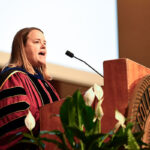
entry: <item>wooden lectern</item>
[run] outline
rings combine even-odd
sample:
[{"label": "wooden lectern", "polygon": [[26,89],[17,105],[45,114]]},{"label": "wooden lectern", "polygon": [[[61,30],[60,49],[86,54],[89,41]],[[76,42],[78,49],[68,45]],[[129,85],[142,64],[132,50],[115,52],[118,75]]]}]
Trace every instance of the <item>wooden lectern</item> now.
[{"label": "wooden lectern", "polygon": [[[133,109],[133,99],[135,99],[136,95],[140,95],[137,93],[138,89],[137,87],[142,79],[148,75],[150,74],[150,69],[131,60],[127,59],[116,59],[118,60],[114,60],[106,61],[104,63],[104,100],[102,105],[104,112],[104,116],[102,120],[102,131],[105,132],[109,131],[115,125],[116,121],[114,118],[115,114],[115,109],[117,109],[123,114],[127,117],[133,118],[131,116],[134,110]],[[138,106],[134,106],[134,108],[138,109]],[[142,96],[142,90],[141,92],[140,90],[141,94]],[[132,107],[129,106],[131,105]]]},{"label": "wooden lectern", "polygon": [[[150,101],[149,97],[150,93],[150,79],[149,75],[150,73],[150,69],[131,60],[127,59],[117,59],[115,60],[105,61],[104,64],[104,100],[102,106],[104,113],[104,115],[102,119],[102,132],[106,132],[110,131],[114,127],[116,123],[115,116],[115,109],[117,109],[123,114],[127,117],[131,118],[132,123],[133,122],[139,122],[139,125],[134,129],[137,130],[143,130],[146,132],[144,135],[145,142],[149,142],[148,136],[148,132],[150,127],[149,115]],[[41,130],[51,130],[56,129],[63,130],[60,122],[59,117],[56,117],[55,114],[59,114],[59,109],[63,102],[63,99],[62,101],[53,103],[54,104],[48,104],[41,108],[40,113],[40,122]],[[47,144],[46,149],[46,150],[50,149],[54,149],[51,144]]]}]

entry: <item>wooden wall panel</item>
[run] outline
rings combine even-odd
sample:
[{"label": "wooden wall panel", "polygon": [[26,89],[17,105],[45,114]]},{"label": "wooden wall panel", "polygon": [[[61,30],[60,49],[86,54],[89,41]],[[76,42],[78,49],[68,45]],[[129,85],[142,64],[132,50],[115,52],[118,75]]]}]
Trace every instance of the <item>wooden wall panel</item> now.
[{"label": "wooden wall panel", "polygon": [[128,58],[135,61],[148,67],[150,67],[150,63],[149,59],[150,53],[150,0],[119,0],[117,1],[118,9],[118,26],[119,46],[119,57],[122,58]]}]

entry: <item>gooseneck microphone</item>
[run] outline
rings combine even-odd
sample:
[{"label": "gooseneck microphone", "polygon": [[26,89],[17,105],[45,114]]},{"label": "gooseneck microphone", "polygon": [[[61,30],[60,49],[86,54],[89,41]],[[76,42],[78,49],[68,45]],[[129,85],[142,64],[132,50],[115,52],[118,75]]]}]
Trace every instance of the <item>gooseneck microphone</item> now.
[{"label": "gooseneck microphone", "polygon": [[97,73],[99,75],[102,77],[104,76],[102,75],[96,70],[86,62],[83,60],[75,56],[74,55],[73,53],[67,50],[65,54],[70,57],[73,58],[75,58],[84,63]]}]

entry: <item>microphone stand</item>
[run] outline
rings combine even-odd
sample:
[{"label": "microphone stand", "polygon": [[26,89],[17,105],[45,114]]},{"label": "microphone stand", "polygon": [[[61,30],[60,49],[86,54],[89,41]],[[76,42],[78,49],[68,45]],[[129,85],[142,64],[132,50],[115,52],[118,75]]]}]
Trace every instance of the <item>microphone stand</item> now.
[{"label": "microphone stand", "polygon": [[104,76],[102,75],[96,70],[86,62],[83,60],[75,56],[73,57],[84,63],[92,69],[98,74],[102,77]]},{"label": "microphone stand", "polygon": [[102,77],[104,76],[102,75],[96,70],[86,62],[83,60],[75,56],[74,55],[73,53],[67,50],[65,54],[70,57],[73,58],[73,57],[80,61],[84,63],[88,66],[98,74]]}]

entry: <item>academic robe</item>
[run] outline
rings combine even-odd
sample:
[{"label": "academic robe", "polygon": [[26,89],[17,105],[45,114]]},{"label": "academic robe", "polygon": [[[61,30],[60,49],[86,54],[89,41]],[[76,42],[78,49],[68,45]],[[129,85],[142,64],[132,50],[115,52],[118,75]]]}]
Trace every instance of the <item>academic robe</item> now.
[{"label": "academic robe", "polygon": [[28,130],[25,125],[24,120],[29,110],[30,110],[36,121],[36,126],[33,131],[34,133],[39,132],[39,111],[40,107],[46,104],[51,103],[60,99],[58,94],[52,85],[48,81],[44,80],[42,75],[38,72],[37,75],[32,75],[27,72],[22,68],[6,68],[0,75],[0,150],[4,150],[14,145],[20,140],[22,139],[22,136],[18,136],[18,137],[12,140],[11,139],[15,135],[20,132],[28,132]]}]

